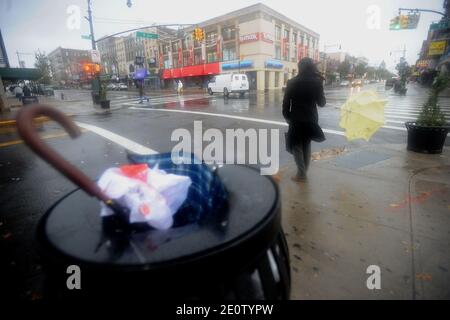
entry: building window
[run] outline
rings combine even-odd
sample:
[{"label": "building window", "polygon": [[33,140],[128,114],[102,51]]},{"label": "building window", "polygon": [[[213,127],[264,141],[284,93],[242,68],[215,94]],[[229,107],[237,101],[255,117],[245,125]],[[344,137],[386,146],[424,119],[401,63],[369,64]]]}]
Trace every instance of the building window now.
[{"label": "building window", "polygon": [[285,38],[288,42],[290,38],[289,37],[289,30],[288,29],[284,29],[284,40]]},{"label": "building window", "polygon": [[216,40],[217,40],[217,32],[215,31],[213,31],[206,34],[206,41],[211,43],[212,42]]},{"label": "building window", "polygon": [[237,59],[236,58],[236,50],[235,46],[231,46],[233,47],[225,47],[223,50],[223,61],[228,61]]},{"label": "building window", "polygon": [[278,45],[276,45],[275,48],[275,59],[276,59],[280,60],[281,58],[281,47]]},{"label": "building window", "polygon": [[304,45],[304,36],[303,32],[300,36],[300,44],[303,45]]},{"label": "building window", "polygon": [[217,55],[216,50],[212,50],[214,51],[208,51],[207,54],[207,63],[212,63],[217,61]]},{"label": "building window", "polygon": [[277,40],[281,40],[281,27],[279,26],[275,26],[275,39]]},{"label": "building window", "polygon": [[292,36],[292,42],[295,44],[297,44],[297,33],[293,33]]},{"label": "building window", "polygon": [[291,60],[290,59],[290,47],[288,42],[287,42],[285,43],[284,44],[284,51],[285,49],[284,54],[284,59],[287,61]]},{"label": "building window", "polygon": [[236,35],[236,30],[234,26],[230,27],[226,27],[222,29],[222,37],[224,41],[232,40],[235,39]]},{"label": "building window", "polygon": [[196,54],[195,52],[194,60],[194,64],[197,64],[195,65],[202,63],[202,57],[201,52],[197,52]]}]

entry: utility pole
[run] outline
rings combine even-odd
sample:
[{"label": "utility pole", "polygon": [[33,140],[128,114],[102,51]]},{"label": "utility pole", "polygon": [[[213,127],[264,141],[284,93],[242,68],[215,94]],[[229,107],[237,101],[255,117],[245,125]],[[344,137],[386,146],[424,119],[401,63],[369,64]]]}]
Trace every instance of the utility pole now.
[{"label": "utility pole", "polygon": [[87,0],[88,8],[88,17],[85,17],[85,19],[87,19],[89,23],[90,31],[90,36],[91,40],[92,48],[94,51],[96,49],[96,45],[93,28],[92,14],[91,7],[91,0]]}]

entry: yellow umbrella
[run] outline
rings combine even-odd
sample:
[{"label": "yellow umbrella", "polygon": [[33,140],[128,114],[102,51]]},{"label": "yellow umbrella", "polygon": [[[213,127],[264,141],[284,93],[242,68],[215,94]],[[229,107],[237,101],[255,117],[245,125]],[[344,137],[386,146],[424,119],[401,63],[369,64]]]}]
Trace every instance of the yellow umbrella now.
[{"label": "yellow umbrella", "polygon": [[388,101],[380,99],[376,93],[372,91],[365,91],[352,95],[341,108],[341,112],[340,127],[345,129],[345,135],[348,140],[354,140],[360,138],[364,138],[367,142],[377,130],[384,125],[385,121],[384,116],[384,108],[387,102]]}]

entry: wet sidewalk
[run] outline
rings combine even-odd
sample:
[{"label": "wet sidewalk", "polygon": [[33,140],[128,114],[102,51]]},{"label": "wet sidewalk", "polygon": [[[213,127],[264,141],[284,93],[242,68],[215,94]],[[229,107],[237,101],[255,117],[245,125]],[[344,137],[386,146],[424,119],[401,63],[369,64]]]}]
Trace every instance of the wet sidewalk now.
[{"label": "wet sidewalk", "polygon": [[[107,113],[116,110],[121,109],[121,105],[111,105],[109,109],[103,109],[99,106],[95,105],[90,101],[84,101],[62,100],[52,96],[53,97],[38,96],[39,104],[43,104],[52,106],[56,108],[69,116],[74,115],[81,115],[98,114]],[[10,111],[0,112],[0,127],[11,126],[15,126],[15,119],[17,114],[20,109],[24,107],[20,103],[14,102],[10,102]]]},{"label": "wet sidewalk", "polygon": [[[450,150],[446,149],[442,155],[426,155],[406,151],[405,144],[397,145],[373,145],[358,149],[349,150],[334,156],[312,162],[308,182],[296,184],[289,179],[295,172],[295,166],[293,162],[280,170],[284,228],[290,247],[293,291],[292,299],[450,299]],[[381,270],[381,290],[369,290],[365,284],[369,276],[366,272],[369,265],[378,265]]]}]

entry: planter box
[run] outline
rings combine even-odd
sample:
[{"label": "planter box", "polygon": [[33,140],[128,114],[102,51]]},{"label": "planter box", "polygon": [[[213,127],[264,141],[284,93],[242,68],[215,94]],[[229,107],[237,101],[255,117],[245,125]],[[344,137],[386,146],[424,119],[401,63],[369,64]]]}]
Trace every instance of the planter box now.
[{"label": "planter box", "polygon": [[104,101],[100,101],[101,108],[104,109],[109,109],[110,107],[110,100],[102,100]]},{"label": "planter box", "polygon": [[405,125],[408,131],[407,150],[421,153],[438,154],[442,153],[443,148],[447,134],[449,130],[449,125],[445,125],[440,127],[430,127],[417,125],[415,122],[406,122]]}]

